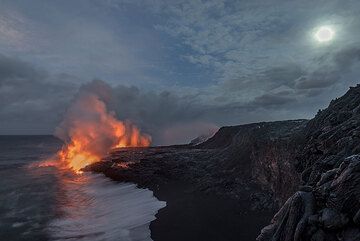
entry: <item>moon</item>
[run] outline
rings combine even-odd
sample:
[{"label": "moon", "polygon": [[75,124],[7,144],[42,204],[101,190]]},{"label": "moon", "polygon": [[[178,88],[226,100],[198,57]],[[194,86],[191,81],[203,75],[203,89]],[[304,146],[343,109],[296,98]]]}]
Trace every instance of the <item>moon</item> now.
[{"label": "moon", "polygon": [[333,29],[327,26],[321,26],[323,27],[319,27],[317,31],[315,33],[315,37],[318,42],[327,42],[331,41],[334,37],[334,35],[335,33]]}]

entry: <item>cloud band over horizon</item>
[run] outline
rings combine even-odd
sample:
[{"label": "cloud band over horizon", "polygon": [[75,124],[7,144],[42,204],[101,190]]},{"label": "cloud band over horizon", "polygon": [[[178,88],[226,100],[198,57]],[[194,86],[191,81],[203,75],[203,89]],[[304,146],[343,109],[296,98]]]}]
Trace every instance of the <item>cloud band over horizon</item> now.
[{"label": "cloud band over horizon", "polygon": [[[170,2],[161,0],[141,1],[114,0],[104,1],[91,0],[71,1],[5,1],[0,1],[0,134],[51,134],[80,86],[96,79],[113,90],[112,107],[121,119],[131,119],[137,125],[152,135],[156,144],[170,144],[187,142],[210,129],[215,129],[221,126],[263,121],[304,118],[311,118],[318,109],[326,107],[331,99],[341,95],[352,85],[357,85],[360,68],[359,17],[356,10],[360,5],[357,1],[303,1],[293,2],[276,0],[266,1],[197,1],[175,0]],[[323,44],[317,43],[311,34],[320,25],[333,25],[336,32],[334,42]]]}]

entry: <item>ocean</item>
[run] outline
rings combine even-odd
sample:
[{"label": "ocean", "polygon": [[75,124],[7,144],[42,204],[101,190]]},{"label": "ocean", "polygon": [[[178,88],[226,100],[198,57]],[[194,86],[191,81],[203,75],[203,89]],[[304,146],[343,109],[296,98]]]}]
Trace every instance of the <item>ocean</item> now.
[{"label": "ocean", "polygon": [[156,199],[150,190],[137,188],[135,184],[129,183],[116,183],[99,174],[86,173],[79,175],[70,171],[60,170],[54,167],[37,167],[37,163],[47,159],[56,153],[61,147],[62,143],[57,139],[51,136],[0,136],[0,240],[12,241],[21,240],[31,241],[52,240],[86,240],[93,241],[97,240],[122,241],[151,241],[151,235],[149,226],[159,209],[163,208],[167,204]]}]

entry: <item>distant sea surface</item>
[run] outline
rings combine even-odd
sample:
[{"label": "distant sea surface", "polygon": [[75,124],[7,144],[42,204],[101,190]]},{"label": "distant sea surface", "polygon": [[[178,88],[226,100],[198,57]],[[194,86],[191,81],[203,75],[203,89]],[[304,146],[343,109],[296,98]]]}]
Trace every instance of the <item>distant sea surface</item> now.
[{"label": "distant sea surface", "polygon": [[46,240],[94,240],[147,241],[151,240],[149,226],[150,222],[155,219],[155,215],[160,208],[164,207],[165,203],[157,200],[149,190],[137,188],[134,184],[113,182],[103,176],[88,173],[77,175],[69,171],[59,170],[53,167],[36,167],[36,163],[45,160],[55,154],[61,147],[62,143],[57,139],[51,136],[0,136],[0,240],[31,240],[37,241]]}]

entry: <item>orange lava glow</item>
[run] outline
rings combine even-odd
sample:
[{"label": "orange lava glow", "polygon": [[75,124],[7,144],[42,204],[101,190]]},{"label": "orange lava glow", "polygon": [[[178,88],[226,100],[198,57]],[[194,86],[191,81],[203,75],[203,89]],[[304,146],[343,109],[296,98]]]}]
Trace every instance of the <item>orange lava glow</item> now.
[{"label": "orange lava glow", "polygon": [[137,127],[130,123],[117,120],[114,113],[107,110],[105,103],[96,95],[88,93],[79,97],[68,111],[64,120],[57,130],[57,136],[60,136],[66,143],[63,147],[57,154],[57,159],[68,168],[78,173],[81,173],[81,169],[88,165],[99,161],[110,152],[113,148],[126,147],[146,147],[150,145],[151,141],[150,136],[141,133]]}]

